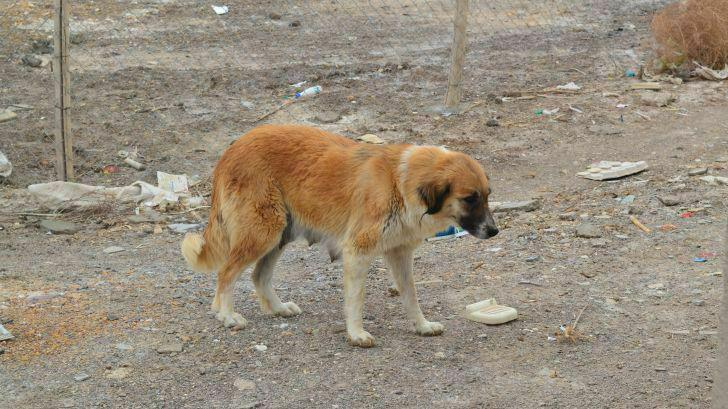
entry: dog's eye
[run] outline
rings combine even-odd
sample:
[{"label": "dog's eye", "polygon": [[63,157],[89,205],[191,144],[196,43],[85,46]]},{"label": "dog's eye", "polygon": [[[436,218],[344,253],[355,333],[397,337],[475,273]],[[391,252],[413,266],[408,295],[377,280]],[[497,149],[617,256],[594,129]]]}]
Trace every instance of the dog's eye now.
[{"label": "dog's eye", "polygon": [[480,195],[476,192],[468,196],[463,199],[467,204],[472,205],[476,204],[478,203],[480,199]]}]

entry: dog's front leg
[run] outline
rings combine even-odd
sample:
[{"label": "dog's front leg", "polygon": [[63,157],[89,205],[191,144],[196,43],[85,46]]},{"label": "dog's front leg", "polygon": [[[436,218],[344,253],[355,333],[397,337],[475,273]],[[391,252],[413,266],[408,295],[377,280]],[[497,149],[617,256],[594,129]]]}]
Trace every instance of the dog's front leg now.
[{"label": "dog's front leg", "polygon": [[344,268],[344,298],[345,306],[346,324],[349,341],[352,345],[368,348],[374,345],[374,340],[373,336],[364,330],[362,322],[364,297],[365,295],[365,281],[371,261],[371,257],[358,254],[354,251],[344,250],[343,260]]},{"label": "dog's front leg", "polygon": [[418,334],[428,336],[441,335],[444,329],[443,325],[437,322],[431,322],[425,319],[419,305],[412,271],[414,247],[406,246],[402,246],[391,250],[385,253],[385,259],[389,266],[395,282],[402,298],[408,319],[412,321]]}]

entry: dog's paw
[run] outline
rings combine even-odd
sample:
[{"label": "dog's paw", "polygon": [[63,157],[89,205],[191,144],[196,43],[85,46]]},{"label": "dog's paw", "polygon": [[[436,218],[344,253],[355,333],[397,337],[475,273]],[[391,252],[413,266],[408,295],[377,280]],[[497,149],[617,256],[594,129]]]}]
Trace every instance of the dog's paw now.
[{"label": "dog's paw", "polygon": [[273,311],[273,314],[278,316],[285,317],[289,317],[301,314],[301,309],[293,302],[286,302],[281,305],[281,307]]},{"label": "dog's paw", "polygon": [[238,330],[243,329],[247,326],[247,319],[243,318],[241,314],[237,313],[233,313],[229,314],[218,313],[216,316],[217,319],[223,323],[225,327],[234,329]]},{"label": "dog's paw", "polygon": [[441,335],[444,330],[444,326],[438,322],[425,321],[425,322],[416,326],[416,330],[417,334],[424,336],[434,336]]},{"label": "dog's paw", "polygon": [[374,337],[366,331],[362,331],[359,333],[354,335],[350,334],[348,336],[349,343],[353,346],[356,346],[364,348],[371,348],[374,344]]}]

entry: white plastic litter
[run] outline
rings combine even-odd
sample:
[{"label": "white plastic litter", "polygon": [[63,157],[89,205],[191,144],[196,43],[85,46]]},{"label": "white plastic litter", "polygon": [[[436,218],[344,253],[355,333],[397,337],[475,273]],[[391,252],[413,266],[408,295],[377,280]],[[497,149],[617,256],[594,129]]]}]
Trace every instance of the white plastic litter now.
[{"label": "white plastic litter", "polygon": [[219,15],[222,15],[228,13],[229,9],[228,6],[218,6],[212,5],[212,7],[215,13]]},{"label": "white plastic litter", "polygon": [[482,301],[466,306],[466,318],[469,320],[482,323],[489,325],[496,325],[508,322],[516,319],[518,315],[516,309],[508,306],[498,305],[494,297],[486,300]]},{"label": "white plastic litter", "polygon": [[638,173],[647,169],[648,165],[646,161],[630,162],[606,161],[603,161],[591,164],[587,171],[577,173],[578,176],[593,180],[606,180],[618,178]]},{"label": "white plastic litter", "polygon": [[164,173],[166,172],[157,171],[158,187],[163,190],[175,193],[188,193],[188,180],[186,175],[179,175]]},{"label": "white plastic litter", "polygon": [[577,91],[581,89],[581,87],[577,85],[577,84],[573,82],[570,82],[564,85],[560,85],[556,87],[557,89],[562,90],[573,91]]},{"label": "white plastic litter", "polygon": [[11,163],[3,153],[4,152],[0,152],[0,177],[4,177],[6,178],[10,176],[13,168]]}]

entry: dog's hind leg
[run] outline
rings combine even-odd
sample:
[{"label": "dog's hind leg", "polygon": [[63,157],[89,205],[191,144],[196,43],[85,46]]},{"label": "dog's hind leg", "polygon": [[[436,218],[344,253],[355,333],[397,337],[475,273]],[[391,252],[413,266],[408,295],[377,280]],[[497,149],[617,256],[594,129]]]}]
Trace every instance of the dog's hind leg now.
[{"label": "dog's hind leg", "polygon": [[431,322],[426,320],[419,306],[412,270],[414,248],[406,246],[402,246],[391,250],[385,253],[385,259],[390,268],[391,273],[402,298],[408,319],[414,323],[417,334],[428,336],[439,335],[444,331],[443,325],[437,322]]},{"label": "dog's hind leg", "polygon": [[242,329],[247,325],[247,321],[240,314],[233,311],[233,290],[237,279],[244,269],[254,260],[238,257],[231,257],[218,272],[218,276],[217,287],[212,307],[213,311],[217,311],[216,318],[223,323],[225,327],[231,327],[237,329]]},{"label": "dog's hind leg", "polygon": [[288,317],[300,314],[301,310],[295,303],[291,302],[282,303],[272,286],[273,269],[283,250],[282,246],[280,245],[274,248],[258,261],[253,272],[252,277],[260,303],[261,309],[264,313],[270,313],[284,317]]}]

